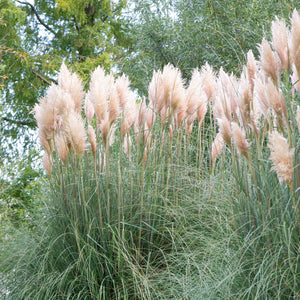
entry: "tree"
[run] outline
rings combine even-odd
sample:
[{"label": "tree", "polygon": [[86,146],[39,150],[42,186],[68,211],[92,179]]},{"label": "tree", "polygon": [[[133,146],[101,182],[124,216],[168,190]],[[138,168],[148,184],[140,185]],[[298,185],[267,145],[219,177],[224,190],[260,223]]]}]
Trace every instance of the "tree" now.
[{"label": "tree", "polygon": [[160,1],[154,0],[143,1],[135,0],[135,12],[134,19],[139,22],[132,22],[134,26],[132,35],[134,39],[133,59],[126,62],[124,68],[131,78],[135,86],[144,93],[147,91],[147,85],[152,75],[153,69],[157,69],[170,62],[181,70],[185,78],[190,78],[192,68],[200,67],[206,62],[217,68],[223,67],[226,71],[238,72],[245,62],[245,53],[250,49],[256,49],[256,43],[262,39],[263,35],[268,35],[271,21],[277,16],[287,18],[294,8],[300,8],[299,1],[281,0],[275,1],[271,0],[263,1],[252,0],[248,1],[232,0],[215,1],[181,0]]},{"label": "tree", "polygon": [[42,172],[38,170],[33,158],[38,159],[37,150],[27,147],[37,143],[37,139],[34,129],[36,125],[35,121],[30,113],[38,99],[44,95],[45,90],[51,83],[56,81],[56,73],[63,61],[81,76],[86,83],[90,73],[96,66],[101,65],[108,71],[127,52],[130,45],[130,40],[125,33],[127,25],[121,14],[126,5],[126,1],[122,0],[116,1],[104,0],[100,1],[92,0],[36,0],[30,3],[25,0],[16,1],[8,0],[0,0],[0,172],[1,176],[0,185],[0,214],[15,225],[25,221],[27,225],[38,198],[38,178],[42,176]]},{"label": "tree", "polygon": [[[63,60],[86,81],[89,73],[99,64],[109,70],[126,52],[130,45],[130,40],[126,36],[126,23],[120,16],[126,4],[125,0],[113,1],[105,0],[101,1],[89,0],[35,0],[33,4],[23,1],[2,0],[0,4],[1,15],[0,32],[0,51],[1,59],[0,64],[1,104],[1,134],[3,146],[3,138],[20,138],[29,128],[34,128],[35,123],[30,113],[37,99],[43,95],[45,88],[55,81],[56,72],[59,68]],[[7,154],[6,149],[1,155]],[[6,139],[6,145],[11,143]],[[28,136],[27,142],[31,141]]]}]

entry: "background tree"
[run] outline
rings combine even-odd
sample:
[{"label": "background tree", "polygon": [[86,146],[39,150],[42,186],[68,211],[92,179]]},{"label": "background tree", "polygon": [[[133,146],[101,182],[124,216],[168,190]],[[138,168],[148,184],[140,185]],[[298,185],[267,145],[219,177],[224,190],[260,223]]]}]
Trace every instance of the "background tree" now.
[{"label": "background tree", "polygon": [[[131,42],[126,36],[126,24],[121,15],[122,11],[126,5],[126,1],[62,0],[37,0],[33,2],[4,0],[0,2],[1,20],[0,26],[1,84],[1,137],[20,138],[28,128],[34,128],[35,124],[31,115],[29,114],[38,98],[43,95],[45,88],[55,80],[55,75],[63,60],[86,81],[90,72],[99,64],[108,70],[125,54]],[[11,141],[6,140],[5,145],[11,145]],[[28,135],[25,142],[29,141]]]},{"label": "background tree", "polygon": [[41,186],[39,178],[43,174],[38,170],[38,149],[29,147],[37,143],[37,137],[33,130],[36,124],[30,112],[37,101],[43,95],[46,88],[56,80],[56,75],[63,61],[81,76],[86,83],[90,73],[98,64],[108,70],[120,60],[127,52],[130,46],[130,40],[127,35],[127,24],[122,16],[122,12],[126,5],[126,1],[64,0],[45,0],[25,1],[0,0],[0,172],[1,176],[0,187],[0,216],[16,225],[21,222],[30,223],[26,220],[32,217],[31,212],[40,196],[33,191],[38,191]]},{"label": "background tree", "polygon": [[136,87],[145,93],[147,89],[145,82],[149,82],[153,69],[157,69],[170,62],[181,70],[185,78],[190,78],[192,68],[201,67],[206,61],[216,68],[223,67],[226,71],[238,72],[245,61],[245,54],[250,49],[256,50],[256,44],[264,35],[268,35],[270,30],[269,26],[275,15],[286,19],[295,8],[300,8],[299,1],[281,0],[275,1],[271,0],[261,1],[252,0],[248,1],[232,0],[214,1],[182,0],[164,1],[150,0],[144,1],[134,0],[133,38],[134,38],[132,57],[124,63],[124,68]]}]

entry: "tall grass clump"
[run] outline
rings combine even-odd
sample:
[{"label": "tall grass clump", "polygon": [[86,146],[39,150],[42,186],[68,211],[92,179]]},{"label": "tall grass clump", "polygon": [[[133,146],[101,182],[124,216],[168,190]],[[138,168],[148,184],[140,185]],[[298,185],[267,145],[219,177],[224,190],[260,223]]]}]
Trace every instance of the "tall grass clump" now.
[{"label": "tall grass clump", "polygon": [[115,78],[99,67],[92,73],[89,89],[85,94],[79,78],[62,64],[58,79],[58,85],[51,85],[33,110],[38,125],[40,142],[44,149],[44,166],[48,174],[50,189],[44,219],[36,233],[13,255],[4,261],[8,269],[12,268],[7,280],[8,298],[15,299],[151,299],[170,292],[166,287],[170,285],[168,277],[158,283],[159,273],[171,274],[171,268],[179,274],[187,272],[183,264],[179,269],[175,260],[197,244],[194,240],[188,240],[197,225],[200,214],[199,208],[203,185],[199,184],[208,172],[209,144],[203,138],[210,135],[201,127],[207,110],[214,75],[210,67],[206,65],[201,71],[195,70],[191,83],[186,87],[179,70],[168,64],[162,71],[155,71],[149,87],[148,104],[143,98],[139,103],[129,88],[130,82],[126,76]]},{"label": "tall grass clump", "polygon": [[[299,236],[300,232],[299,221],[300,180],[299,151],[300,144],[299,133],[299,82],[300,16],[295,10],[291,18],[291,28],[289,29],[283,20],[276,19],[272,24],[272,38],[271,45],[265,38],[258,47],[260,54],[260,58],[257,62],[250,50],[247,55],[247,64],[244,68],[240,78],[228,75],[221,70],[218,78],[214,96],[214,114],[220,131],[216,137],[215,144],[220,145],[224,144],[231,154],[230,159],[233,173],[240,190],[240,196],[233,202],[234,208],[235,224],[241,239],[250,241],[245,251],[244,275],[247,281],[245,288],[240,294],[242,298],[296,298],[300,297],[299,246]],[[213,152],[220,152],[221,146],[214,146]]]},{"label": "tall grass clump", "polygon": [[9,299],[219,299],[287,299],[300,297],[299,242],[300,158],[299,154],[300,110],[299,60],[300,38],[300,16],[294,11],[289,29],[283,20],[276,19],[272,24],[272,39],[270,44],[265,38],[258,47],[260,58],[256,60],[251,50],[247,54],[247,63],[239,76],[229,75],[221,68],[217,75],[208,64],[193,71],[189,85],[184,81],[179,70],[169,64],[154,73],[148,88],[148,97],[137,100],[126,75],[116,78],[99,67],[92,72],[89,88],[85,93],[80,79],[63,64],[60,71],[57,85],[52,84],[33,110],[38,125],[40,142],[44,149],[44,166],[48,174],[49,194],[41,224],[32,235],[13,243],[13,255],[2,260],[1,269],[4,274],[5,289],[0,290]]}]

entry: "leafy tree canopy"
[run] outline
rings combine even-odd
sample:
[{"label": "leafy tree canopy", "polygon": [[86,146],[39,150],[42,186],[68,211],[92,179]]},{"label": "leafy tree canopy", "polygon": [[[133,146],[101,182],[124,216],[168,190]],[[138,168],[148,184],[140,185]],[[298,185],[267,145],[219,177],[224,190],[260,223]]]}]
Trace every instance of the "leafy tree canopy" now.
[{"label": "leafy tree canopy", "polygon": [[221,1],[211,0],[206,1],[190,0],[169,0],[165,1],[151,0],[144,1],[133,0],[135,9],[133,17],[134,31],[132,35],[134,39],[132,55],[134,59],[128,60],[124,64],[124,68],[131,78],[137,88],[145,94],[147,90],[146,84],[152,76],[153,69],[157,69],[170,62],[181,70],[185,78],[190,78],[192,68],[199,68],[206,62],[217,68],[223,67],[228,72],[238,72],[245,61],[245,53],[250,49],[256,49],[256,45],[270,30],[270,25],[276,15],[280,18],[287,18],[295,8],[300,9],[299,1],[289,0],[267,0],[263,1],[253,0],[225,0]]},{"label": "leafy tree canopy", "polygon": [[[23,1],[1,0],[0,5],[0,84],[1,88],[0,101],[1,132],[2,146],[4,137],[19,138],[26,131],[36,125],[30,113],[36,100],[43,95],[45,88],[55,80],[55,75],[63,60],[75,71],[80,74],[83,80],[87,80],[90,72],[99,64],[109,70],[126,52],[130,45],[130,40],[126,34],[127,25],[121,14],[126,5],[126,1],[122,0],[117,1],[75,0],[36,0],[32,2]],[[2,150],[1,157],[8,153]],[[10,144],[6,138],[6,145]],[[27,136],[27,142],[31,140]]]}]

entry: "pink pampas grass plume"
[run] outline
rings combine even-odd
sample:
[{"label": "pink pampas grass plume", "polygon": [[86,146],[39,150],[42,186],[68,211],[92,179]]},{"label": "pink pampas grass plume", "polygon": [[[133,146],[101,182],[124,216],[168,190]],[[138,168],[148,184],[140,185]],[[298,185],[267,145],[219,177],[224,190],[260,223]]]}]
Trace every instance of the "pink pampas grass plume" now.
[{"label": "pink pampas grass plume", "polygon": [[199,126],[201,125],[204,119],[207,112],[207,102],[205,101],[203,101],[198,108],[197,113],[197,118]]},{"label": "pink pampas grass plume", "polygon": [[247,54],[247,72],[249,83],[250,83],[251,91],[253,91],[254,87],[255,75],[257,71],[257,63],[254,57],[252,50],[249,50]]},{"label": "pink pampas grass plume", "polygon": [[290,41],[289,46],[290,44],[290,53],[291,59],[295,65],[296,68],[299,73],[300,69],[300,17],[296,9],[294,9],[291,20],[291,34]]},{"label": "pink pampas grass plume", "polygon": [[283,120],[287,123],[287,109],[285,101],[282,93],[281,90],[276,87],[272,80],[268,79],[265,89],[268,97],[269,102],[276,113],[279,117],[279,119]]},{"label": "pink pampas grass plume", "polygon": [[260,63],[262,68],[267,75],[268,76],[272,78],[274,82],[278,82],[278,62],[276,59],[275,55],[270,46],[270,45],[267,40],[263,39],[261,45],[259,46],[260,58]]},{"label": "pink pampas grass plume", "polygon": [[273,21],[271,25],[272,37],[272,44],[274,49],[280,58],[283,69],[287,71],[290,67],[289,56],[288,43],[288,39],[289,33],[284,20],[280,20],[276,17],[275,21]]},{"label": "pink pampas grass plume", "polygon": [[153,76],[148,88],[148,96],[153,108],[155,108],[159,113],[165,104],[164,101],[164,86],[162,74],[160,71],[153,71]]},{"label": "pink pampas grass plume", "polygon": [[147,109],[146,100],[144,96],[142,100],[140,103],[138,113],[138,122],[137,126],[140,128],[144,127],[145,122],[146,118],[146,111]]},{"label": "pink pampas grass plume", "polygon": [[66,134],[69,141],[69,142],[75,150],[78,155],[81,156],[85,150],[87,145],[86,140],[86,135],[83,122],[81,115],[75,112],[70,112],[68,116],[67,117],[67,123]]},{"label": "pink pampas grass plume", "polygon": [[199,100],[203,97],[203,93],[205,93],[202,86],[202,80],[201,75],[198,69],[195,69],[192,74],[191,80],[189,85],[186,91],[187,111],[186,111],[189,116],[196,114],[197,111],[199,106]]},{"label": "pink pampas grass plume", "polygon": [[261,113],[265,116],[267,116],[268,112],[269,112],[270,106],[269,100],[266,91],[266,80],[265,76],[263,72],[259,72],[261,73],[258,73],[256,79],[255,78],[254,96],[257,100],[257,103]]},{"label": "pink pampas grass plume", "polygon": [[215,85],[215,75],[211,66],[206,62],[204,66],[202,66],[200,73],[203,84],[203,88],[206,94],[208,99],[210,99],[212,96],[214,91]]},{"label": "pink pampas grass plume", "polygon": [[119,98],[121,108],[124,109],[125,106],[129,98],[130,92],[129,88],[130,82],[128,77],[124,75],[120,76],[122,77],[117,78],[115,84],[116,88]]},{"label": "pink pampas grass plume", "polygon": [[207,110],[207,102],[208,98],[206,93],[204,90],[202,83],[203,79],[201,74],[197,69],[193,71],[192,77],[189,85],[186,91],[186,114],[187,112],[189,127],[193,121],[197,118],[201,125]]},{"label": "pink pampas grass plume", "polygon": [[88,132],[90,140],[91,148],[94,158],[95,158],[96,152],[97,147],[96,134],[93,127],[90,125],[88,125]]},{"label": "pink pampas grass plume", "polygon": [[74,103],[76,112],[80,112],[81,111],[81,107],[84,96],[82,81],[79,78],[75,73],[72,74],[68,69],[64,63],[63,63],[61,67],[60,72],[58,78],[58,86],[60,87],[66,92],[70,94]]},{"label": "pink pampas grass plume", "polygon": [[110,123],[112,123],[118,118],[121,111],[120,106],[118,94],[115,86],[113,86],[110,91],[110,95],[109,110],[109,119]]},{"label": "pink pampas grass plume", "polygon": [[39,140],[42,147],[43,147],[49,156],[51,153],[51,146],[50,148],[51,143],[51,139],[47,139],[47,136],[43,130],[39,129]]},{"label": "pink pampas grass plume", "polygon": [[223,139],[227,145],[231,148],[232,144],[231,139],[232,139],[231,126],[230,122],[226,117],[222,117],[224,118],[217,119],[220,130],[219,131],[222,135]]},{"label": "pink pampas grass plume", "polygon": [[66,142],[64,134],[60,133],[56,134],[54,138],[54,140],[55,146],[60,158],[65,165],[66,165],[68,156],[68,151]]},{"label": "pink pampas grass plume", "polygon": [[248,149],[250,146],[245,137],[245,133],[239,126],[236,122],[232,122],[231,124],[232,132],[233,139],[236,146],[240,154],[244,155],[247,160],[249,159]]},{"label": "pink pampas grass plume", "polygon": [[94,115],[94,108],[92,103],[87,96],[85,99],[85,114],[87,118],[89,125]]},{"label": "pink pampas grass plume", "polygon": [[87,96],[93,104],[95,112],[97,119],[98,125],[100,125],[102,121],[106,119],[108,114],[108,100],[110,95],[111,81],[110,76],[106,76],[104,69],[98,67],[91,73],[91,80],[89,90]]},{"label": "pink pampas grass plume", "polygon": [[152,107],[150,105],[147,109],[146,114],[146,123],[149,130],[150,130],[152,126],[156,119],[156,116]]},{"label": "pink pampas grass plume", "polygon": [[221,133],[219,132],[216,136],[212,145],[211,153],[212,155],[212,160],[214,166],[216,160],[218,156],[221,152],[222,150],[224,145],[224,141]]},{"label": "pink pampas grass plume", "polygon": [[108,118],[107,118],[101,122],[100,127],[101,132],[102,136],[102,138],[104,142],[105,145],[108,145],[108,137],[110,129],[110,123]]},{"label": "pink pampas grass plume", "polygon": [[167,108],[171,107],[174,113],[175,112],[185,109],[186,105],[185,100],[185,91],[183,79],[182,79],[180,70],[179,69],[174,67],[170,64],[169,64],[164,67],[162,75],[164,87],[164,101],[165,105]]},{"label": "pink pampas grass plume", "polygon": [[125,106],[123,119],[121,127],[121,136],[124,137],[125,135],[135,123],[137,121],[139,109],[138,105],[134,96],[132,93],[128,101]]},{"label": "pink pampas grass plume", "polygon": [[293,177],[293,159],[294,149],[290,149],[287,140],[283,136],[276,131],[273,131],[269,136],[269,143],[268,145],[270,149],[271,153],[270,154],[270,158],[273,163],[272,169],[277,173],[278,178],[280,182],[285,182],[289,185],[293,184],[292,183]]}]

